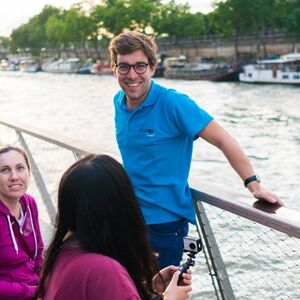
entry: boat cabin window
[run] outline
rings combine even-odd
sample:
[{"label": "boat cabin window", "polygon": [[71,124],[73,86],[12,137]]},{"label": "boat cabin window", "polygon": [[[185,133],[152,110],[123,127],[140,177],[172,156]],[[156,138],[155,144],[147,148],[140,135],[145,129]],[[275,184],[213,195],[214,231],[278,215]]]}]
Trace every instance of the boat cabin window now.
[{"label": "boat cabin window", "polygon": [[260,70],[272,70],[273,68],[272,64],[260,64],[259,67]]},{"label": "boat cabin window", "polygon": [[252,73],[247,73],[247,77],[252,77]]},{"label": "boat cabin window", "polygon": [[282,74],[282,79],[289,79],[289,75],[285,75],[287,74],[283,75]]},{"label": "boat cabin window", "polygon": [[293,79],[300,79],[300,76],[298,75],[293,75]]}]

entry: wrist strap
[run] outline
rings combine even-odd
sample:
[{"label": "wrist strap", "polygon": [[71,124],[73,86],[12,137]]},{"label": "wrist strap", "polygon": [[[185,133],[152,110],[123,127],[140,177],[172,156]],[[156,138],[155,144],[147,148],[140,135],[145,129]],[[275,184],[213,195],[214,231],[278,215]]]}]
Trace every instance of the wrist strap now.
[{"label": "wrist strap", "polygon": [[246,188],[248,184],[254,181],[257,181],[259,183],[261,182],[260,178],[258,177],[260,176],[254,175],[249,177],[244,181],[244,185]]}]

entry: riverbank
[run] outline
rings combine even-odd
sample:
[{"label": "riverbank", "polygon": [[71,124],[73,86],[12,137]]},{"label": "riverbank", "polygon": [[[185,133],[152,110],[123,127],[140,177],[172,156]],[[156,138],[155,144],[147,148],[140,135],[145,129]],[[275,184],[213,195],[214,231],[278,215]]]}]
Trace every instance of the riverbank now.
[{"label": "riverbank", "polygon": [[[188,60],[192,60],[198,57],[203,57],[216,60],[224,60],[230,63],[235,62],[239,59],[239,64],[245,64],[260,58],[270,57],[298,51],[300,52],[300,35],[291,35],[281,32],[273,32],[262,36],[258,34],[244,35],[234,39],[234,37],[221,39],[212,35],[201,39],[184,39],[178,40],[170,38],[157,39],[160,55],[171,56],[175,57],[181,55],[186,56]],[[109,55],[107,47],[105,48],[96,47],[92,48],[72,48],[62,47],[64,48],[50,49],[42,48],[38,59],[54,58],[63,57],[61,58],[77,57],[83,60],[91,59],[95,61],[98,59],[105,61],[109,61]],[[6,49],[0,48],[0,59],[15,57],[22,57],[30,55],[30,49],[25,50],[19,49],[18,53],[9,53]]]}]

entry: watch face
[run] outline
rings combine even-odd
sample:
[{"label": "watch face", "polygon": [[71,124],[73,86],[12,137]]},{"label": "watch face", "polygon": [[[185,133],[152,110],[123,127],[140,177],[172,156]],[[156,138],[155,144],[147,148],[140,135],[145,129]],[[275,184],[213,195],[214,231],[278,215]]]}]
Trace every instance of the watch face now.
[{"label": "watch face", "polygon": [[256,180],[259,184],[261,181],[260,177],[256,175]]}]

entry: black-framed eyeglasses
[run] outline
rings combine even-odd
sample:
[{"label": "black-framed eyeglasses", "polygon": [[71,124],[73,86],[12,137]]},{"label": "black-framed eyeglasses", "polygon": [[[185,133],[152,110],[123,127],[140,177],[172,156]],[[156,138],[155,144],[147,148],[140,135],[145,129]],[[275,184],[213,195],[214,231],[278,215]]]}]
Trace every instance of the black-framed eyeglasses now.
[{"label": "black-framed eyeglasses", "polygon": [[134,70],[137,74],[141,74],[145,73],[149,64],[147,63],[141,62],[139,62],[135,64],[120,63],[118,64],[115,63],[115,65],[118,71],[121,75],[125,75],[129,73],[131,68],[135,69]]}]

